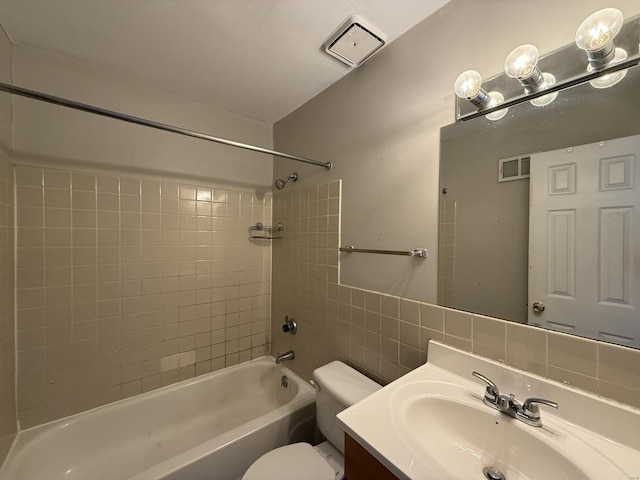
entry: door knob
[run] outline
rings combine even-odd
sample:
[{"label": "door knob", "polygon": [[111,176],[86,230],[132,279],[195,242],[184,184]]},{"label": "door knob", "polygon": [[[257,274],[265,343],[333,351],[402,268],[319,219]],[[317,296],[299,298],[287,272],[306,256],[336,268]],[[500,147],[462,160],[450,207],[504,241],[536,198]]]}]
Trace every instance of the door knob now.
[{"label": "door knob", "polygon": [[535,302],[532,304],[532,308],[535,313],[542,313],[545,309],[545,305],[541,302]]}]

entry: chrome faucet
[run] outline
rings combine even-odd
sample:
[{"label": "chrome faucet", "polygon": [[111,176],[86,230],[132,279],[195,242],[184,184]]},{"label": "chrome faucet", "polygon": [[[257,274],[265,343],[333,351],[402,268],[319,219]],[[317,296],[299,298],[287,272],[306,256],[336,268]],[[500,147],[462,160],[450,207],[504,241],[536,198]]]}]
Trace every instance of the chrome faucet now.
[{"label": "chrome faucet", "polygon": [[295,355],[293,351],[289,351],[281,355],[277,355],[276,360],[275,359],[276,364],[279,364],[285,361],[293,360],[295,357]]},{"label": "chrome faucet", "polygon": [[558,409],[558,404],[552,401],[538,398],[531,398],[527,399],[521,404],[516,400],[513,394],[507,395],[500,394],[499,390],[496,384],[488,378],[481,374],[475,371],[471,374],[483,381],[487,384],[484,395],[483,402],[490,407],[519,420],[530,426],[541,427],[542,423],[538,404],[542,404],[554,408]]}]

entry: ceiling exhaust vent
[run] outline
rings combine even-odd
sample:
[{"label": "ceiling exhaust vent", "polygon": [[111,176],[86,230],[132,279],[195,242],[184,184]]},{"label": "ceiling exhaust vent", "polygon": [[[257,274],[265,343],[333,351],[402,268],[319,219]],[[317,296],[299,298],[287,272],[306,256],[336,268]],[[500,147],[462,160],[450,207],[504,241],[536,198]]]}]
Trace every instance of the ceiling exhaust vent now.
[{"label": "ceiling exhaust vent", "polygon": [[384,46],[386,42],[386,35],[378,31],[375,27],[358,16],[350,16],[327,40],[323,46],[325,52],[352,67],[356,67],[362,64],[370,57]]}]

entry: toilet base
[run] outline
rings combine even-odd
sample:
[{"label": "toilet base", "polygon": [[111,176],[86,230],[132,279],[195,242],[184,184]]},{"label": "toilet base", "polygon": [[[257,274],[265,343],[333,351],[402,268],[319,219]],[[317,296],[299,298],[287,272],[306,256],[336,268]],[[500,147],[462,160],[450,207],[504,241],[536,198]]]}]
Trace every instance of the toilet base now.
[{"label": "toilet base", "polygon": [[329,441],[325,441],[313,447],[318,451],[318,452],[336,473],[336,480],[344,480],[344,457],[341,452],[334,447]]}]

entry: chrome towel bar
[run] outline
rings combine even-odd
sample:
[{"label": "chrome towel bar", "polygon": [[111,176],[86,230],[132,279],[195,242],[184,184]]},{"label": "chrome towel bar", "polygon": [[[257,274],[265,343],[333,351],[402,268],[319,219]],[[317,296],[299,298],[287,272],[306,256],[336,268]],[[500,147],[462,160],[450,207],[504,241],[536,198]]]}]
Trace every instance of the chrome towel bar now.
[{"label": "chrome towel bar", "polygon": [[389,250],[371,249],[364,249],[356,248],[352,246],[339,247],[339,252],[356,253],[366,253],[377,254],[396,255],[413,257],[424,258],[428,258],[428,253],[427,249],[416,249],[408,251]]}]

